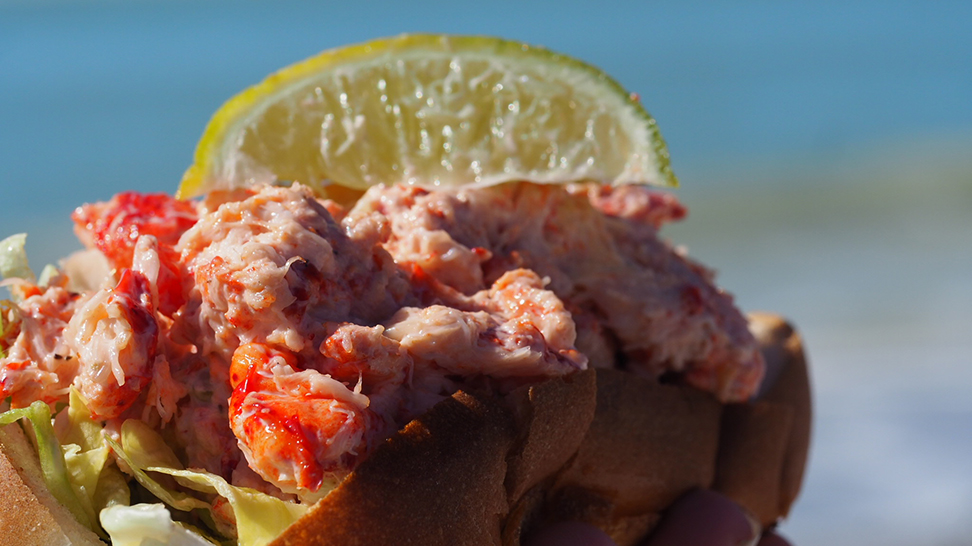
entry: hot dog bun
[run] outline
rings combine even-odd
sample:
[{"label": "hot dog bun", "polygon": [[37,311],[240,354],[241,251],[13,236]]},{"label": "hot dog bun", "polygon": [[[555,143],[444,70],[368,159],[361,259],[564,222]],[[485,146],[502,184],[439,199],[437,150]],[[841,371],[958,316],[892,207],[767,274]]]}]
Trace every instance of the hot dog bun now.
[{"label": "hot dog bun", "polygon": [[799,490],[810,440],[810,390],[800,337],[786,321],[771,314],[754,314],[749,318],[771,368],[780,370],[757,402],[723,405],[708,395],[686,386],[661,384],[620,371],[599,369],[521,389],[502,399],[460,392],[403,428],[303,518],[286,530],[273,546],[316,544],[339,545],[396,543],[405,544],[517,545],[530,531],[553,521],[578,520],[598,525],[622,545],[635,544],[649,534],[669,504],[692,488],[713,488],[736,500],[767,526],[786,515]]},{"label": "hot dog bun", "polygon": [[[712,488],[734,499],[768,526],[786,515],[799,491],[809,448],[811,405],[809,382],[800,337],[788,323],[774,314],[750,314],[751,327],[772,370],[778,370],[755,402],[725,405],[689,386],[660,384],[619,370],[595,369],[519,389],[503,398],[460,391],[399,431],[331,493],[273,542],[273,546],[296,545],[422,544],[427,545],[518,545],[529,532],[554,521],[579,520],[597,525],[622,545],[635,544],[648,535],[672,501],[693,488]],[[5,493],[0,506],[0,534],[9,545],[93,545],[102,543],[57,503],[44,486],[32,447],[16,424],[0,428],[0,485]]]}]

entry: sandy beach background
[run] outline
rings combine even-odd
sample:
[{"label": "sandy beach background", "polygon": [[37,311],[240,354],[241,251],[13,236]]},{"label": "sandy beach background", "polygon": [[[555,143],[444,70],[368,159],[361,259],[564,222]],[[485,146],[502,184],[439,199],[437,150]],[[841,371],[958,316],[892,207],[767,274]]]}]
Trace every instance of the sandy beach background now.
[{"label": "sandy beach background", "polygon": [[949,546],[972,543],[972,187],[972,7],[965,3],[878,2],[660,2],[650,6],[628,0],[597,8],[559,2],[469,4],[369,2],[337,7],[308,2],[0,1],[0,237],[25,230],[35,270],[78,247],[68,215],[79,203],[106,199],[119,190],[173,191],[209,116],[225,99],[275,69],[330,47],[408,31],[494,34],[544,45],[599,65],[641,96],[667,138],[690,217],[665,235],[719,272],[719,280],[745,309],[775,310],[793,319],[803,333],[813,366],[816,412],[813,449],[804,493],[782,529],[797,546],[877,544]]}]

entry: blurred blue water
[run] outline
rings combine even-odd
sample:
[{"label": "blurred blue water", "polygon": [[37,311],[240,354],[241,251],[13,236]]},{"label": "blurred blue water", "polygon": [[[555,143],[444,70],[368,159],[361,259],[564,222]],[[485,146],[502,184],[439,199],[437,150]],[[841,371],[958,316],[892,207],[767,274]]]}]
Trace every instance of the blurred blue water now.
[{"label": "blurred blue water", "polygon": [[280,67],[330,47],[408,31],[490,34],[546,45],[602,67],[640,95],[666,135],[692,217],[668,233],[713,266],[744,308],[776,309],[797,320],[810,346],[817,391],[816,443],[805,493],[785,528],[798,544],[972,544],[972,465],[967,464],[972,426],[972,345],[972,214],[972,55],[972,3],[883,1],[837,2],[615,2],[595,7],[552,1],[476,4],[383,1],[327,5],[317,2],[0,2],[0,237],[26,229],[35,268],[76,248],[68,215],[73,206],[124,190],[173,191],[209,115],[228,97]]},{"label": "blurred blue water", "polygon": [[[870,2],[849,3],[677,2],[646,3],[627,1],[586,8],[548,1],[530,3],[496,2],[488,8],[430,2],[327,5],[309,2],[142,2],[0,4],[0,162],[5,180],[40,179],[66,189],[65,203],[90,197],[90,181],[105,185],[105,193],[135,184],[167,190],[189,162],[191,150],[208,116],[223,100],[277,68],[328,47],[406,31],[442,31],[493,34],[543,44],[598,64],[638,94],[659,120],[678,167],[690,170],[728,160],[845,154],[861,144],[950,131],[969,131],[972,124],[972,72],[970,68],[972,3]],[[11,186],[12,199],[27,198],[29,191]]]}]

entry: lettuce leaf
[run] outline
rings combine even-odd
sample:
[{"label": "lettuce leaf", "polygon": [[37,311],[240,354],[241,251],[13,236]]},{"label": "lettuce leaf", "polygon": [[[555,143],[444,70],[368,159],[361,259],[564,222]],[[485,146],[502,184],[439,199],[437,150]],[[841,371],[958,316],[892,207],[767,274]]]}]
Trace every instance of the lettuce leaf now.
[{"label": "lettuce leaf", "polygon": [[63,444],[77,444],[83,452],[104,447],[105,443],[102,434],[102,425],[93,419],[80,393],[72,386],[70,390],[68,408],[60,412],[55,420],[54,431],[59,441]]},{"label": "lettuce leaf", "polygon": [[129,479],[116,465],[110,464],[103,469],[98,481],[97,487],[93,501],[93,504],[99,512],[107,507],[111,507],[116,505],[127,506],[131,504],[131,491],[129,485]]},{"label": "lettuce leaf", "polygon": [[68,408],[60,412],[55,420],[54,431],[61,444],[70,482],[79,500],[92,521],[97,521],[96,514],[103,506],[96,501],[97,490],[102,486],[102,476],[114,465],[108,465],[110,451],[101,434],[102,426],[93,420],[80,394],[72,387],[70,392]]},{"label": "lettuce leaf", "polygon": [[95,521],[96,509],[94,500],[101,474],[109,457],[109,451],[107,446],[83,452],[78,444],[69,444],[62,447],[63,454],[68,476],[68,480],[80,504],[91,521]]},{"label": "lettuce leaf", "polygon": [[35,276],[29,266],[27,255],[25,249],[27,233],[20,233],[8,237],[0,242],[0,275],[4,278],[18,278],[33,282],[35,281]]},{"label": "lettuce leaf", "polygon": [[49,286],[59,278],[62,273],[54,264],[47,264],[42,270],[37,282],[39,286],[45,287]]},{"label": "lettuce leaf", "polygon": [[169,488],[150,476],[149,472],[175,477],[181,486],[207,494],[215,494],[227,499],[237,522],[238,546],[261,546],[269,543],[287,527],[307,512],[309,506],[281,500],[251,489],[231,485],[220,476],[199,470],[184,470],[175,455],[156,431],[138,420],[129,420],[124,422],[121,429],[122,446],[110,438],[106,439],[120,458],[126,462],[139,482],[163,502],[179,510],[187,511],[197,508],[205,509],[211,516],[214,511],[212,506],[183,492]]},{"label": "lettuce leaf", "polygon": [[139,420],[129,419],[123,422],[121,429],[122,445],[128,455],[139,468],[145,469],[149,467],[161,467],[182,469],[183,466],[173,451],[161,436],[147,424]]},{"label": "lettuce leaf", "polygon": [[199,491],[218,494],[226,499],[232,507],[237,521],[238,541],[239,546],[263,546],[271,542],[293,523],[307,512],[310,506],[282,500],[255,490],[231,485],[220,476],[203,471],[179,470],[161,467],[151,467],[146,470],[167,474],[179,478],[182,485]]},{"label": "lettuce leaf", "polygon": [[[212,507],[207,503],[180,491],[170,490],[148,475],[143,468],[138,465],[135,459],[128,454],[121,444],[106,435],[105,440],[118,457],[127,464],[132,474],[138,482],[157,498],[166,504],[178,510],[187,512],[196,509],[211,511]],[[152,456],[149,454],[141,454],[140,458]]]},{"label": "lettuce leaf", "polygon": [[61,446],[54,433],[49,406],[41,401],[35,401],[29,407],[9,410],[0,415],[0,425],[8,425],[22,419],[28,419],[32,426],[36,441],[41,469],[46,485],[53,496],[72,513],[79,522],[96,532],[100,531],[79,499],[69,479],[69,472]]},{"label": "lettuce leaf", "polygon": [[102,524],[110,536],[113,546],[213,546],[212,542],[206,540],[200,535],[174,522],[168,509],[162,504],[139,504],[132,506],[114,506],[104,509],[99,516]]}]

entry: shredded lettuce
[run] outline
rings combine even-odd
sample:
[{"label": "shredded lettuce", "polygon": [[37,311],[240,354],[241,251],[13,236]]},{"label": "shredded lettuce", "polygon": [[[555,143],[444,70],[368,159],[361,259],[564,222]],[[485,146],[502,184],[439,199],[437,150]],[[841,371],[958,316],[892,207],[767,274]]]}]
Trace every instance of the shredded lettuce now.
[{"label": "shredded lettuce", "polygon": [[96,521],[96,508],[94,504],[94,498],[99,483],[99,479],[108,459],[109,453],[107,446],[98,449],[87,451],[82,451],[80,446],[73,444],[69,444],[62,447],[65,464],[68,472],[68,479],[81,506],[87,515],[90,521]]},{"label": "shredded lettuce", "polygon": [[67,410],[59,413],[54,425],[55,433],[62,444],[77,444],[82,451],[88,451],[106,446],[102,434],[102,425],[93,419],[81,395],[75,388],[71,386]]},{"label": "shredded lettuce", "polygon": [[0,414],[0,426],[28,418],[36,437],[42,471],[49,490],[81,523],[104,537],[110,537],[114,546],[151,546],[167,544],[178,546],[212,546],[206,536],[172,520],[170,512],[162,504],[128,506],[130,501],[127,479],[114,464],[109,463],[109,448],[128,466],[137,481],[162,502],[179,511],[203,510],[203,519],[216,526],[214,507],[210,503],[165,485],[150,476],[149,472],[172,476],[183,487],[207,494],[218,495],[227,500],[235,518],[238,546],[262,546],[271,542],[310,508],[306,505],[282,500],[255,490],[231,485],[220,476],[202,471],[184,469],[176,456],[157,432],[139,420],[128,420],[121,426],[121,443],[101,433],[101,425],[92,419],[79,394],[72,390],[68,408],[59,415],[56,435],[49,406],[39,401],[26,408],[10,410]]},{"label": "shredded lettuce", "polygon": [[50,286],[52,281],[56,279],[62,273],[54,264],[47,264],[42,270],[38,280],[38,286]]},{"label": "shredded lettuce", "polygon": [[167,474],[179,478],[179,483],[186,487],[209,493],[216,493],[227,499],[232,507],[237,521],[238,541],[239,546],[262,546],[271,542],[293,523],[307,512],[309,506],[285,501],[251,489],[231,485],[220,476],[203,471],[181,470],[159,467],[151,467],[146,470]]},{"label": "shredded lettuce", "polygon": [[121,433],[122,445],[128,455],[139,468],[160,467],[182,469],[183,467],[176,455],[162,437],[153,429],[142,421],[134,419],[128,419],[122,424]]},{"label": "shredded lettuce", "polygon": [[25,249],[27,233],[20,233],[8,237],[0,242],[0,275],[4,278],[18,278],[33,282],[35,281],[35,276],[29,266],[27,255]]},{"label": "shredded lettuce", "polygon": [[0,415],[0,425],[8,425],[22,419],[28,419],[32,426],[37,446],[40,464],[45,483],[53,496],[74,515],[79,522],[94,531],[100,531],[79,499],[69,479],[69,472],[60,443],[54,433],[49,406],[41,401],[35,401],[29,407],[9,410]]},{"label": "shredded lettuce", "polygon": [[107,506],[119,504],[126,505],[130,504],[130,491],[126,479],[110,459],[110,450],[102,434],[102,425],[94,420],[77,390],[71,387],[68,407],[58,413],[54,423],[54,431],[61,445],[69,475],[69,480],[79,501],[92,521],[97,521],[97,513]]},{"label": "shredded lettuce", "polygon": [[200,535],[174,522],[168,509],[163,504],[139,504],[132,506],[115,506],[104,509],[100,515],[102,525],[111,537],[112,546],[213,546],[213,543],[206,540]]},{"label": "shredded lettuce", "polygon": [[211,510],[211,506],[202,500],[192,497],[183,492],[168,489],[148,475],[116,440],[106,436],[105,440],[117,456],[128,465],[131,472],[137,481],[151,493],[166,504],[178,510],[187,512],[196,509]]},{"label": "shredded lettuce", "polygon": [[98,481],[97,487],[93,501],[93,504],[99,511],[107,507],[117,506],[115,505],[127,506],[131,504],[131,491],[129,485],[129,479],[116,465],[110,464],[103,469]]},{"label": "shredded lettuce", "polygon": [[216,494],[226,499],[232,508],[237,522],[238,546],[261,546],[269,543],[308,510],[308,506],[282,500],[251,489],[231,485],[220,476],[199,470],[184,470],[175,455],[156,431],[138,420],[127,420],[121,427],[122,444],[106,438],[119,457],[126,462],[139,482],[163,502],[179,510],[186,511],[198,508],[206,510],[210,516],[214,513],[211,505],[184,493],[167,488],[147,473],[151,472],[172,476],[184,487],[208,494]]}]

